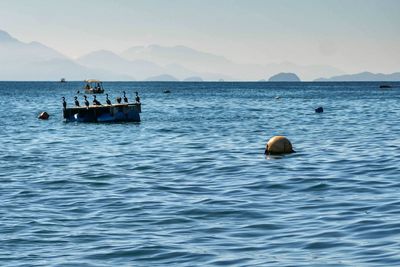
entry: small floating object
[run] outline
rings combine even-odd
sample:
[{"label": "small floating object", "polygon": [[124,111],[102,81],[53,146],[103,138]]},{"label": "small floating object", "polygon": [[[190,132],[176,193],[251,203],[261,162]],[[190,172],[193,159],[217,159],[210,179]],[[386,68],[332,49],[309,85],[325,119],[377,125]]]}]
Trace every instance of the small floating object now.
[{"label": "small floating object", "polygon": [[383,84],[378,87],[382,89],[392,88],[392,86],[387,84]]},{"label": "small floating object", "polygon": [[172,92],[169,90],[164,90],[163,93],[167,93],[165,94],[170,93]]},{"label": "small floating object", "polygon": [[280,99],[281,97],[280,96],[276,96],[275,99]]},{"label": "small floating object", "polygon": [[38,119],[44,120],[48,120],[49,118],[49,114],[46,112],[42,112],[38,117]]},{"label": "small floating object", "polygon": [[291,153],[295,152],[292,147],[292,145],[290,141],[284,136],[275,136],[270,139],[269,140],[266,146],[265,153],[266,154],[280,154]]},{"label": "small floating object", "polygon": [[323,113],[324,109],[323,111],[323,107],[317,107],[319,108],[315,109],[315,112],[318,113]]}]

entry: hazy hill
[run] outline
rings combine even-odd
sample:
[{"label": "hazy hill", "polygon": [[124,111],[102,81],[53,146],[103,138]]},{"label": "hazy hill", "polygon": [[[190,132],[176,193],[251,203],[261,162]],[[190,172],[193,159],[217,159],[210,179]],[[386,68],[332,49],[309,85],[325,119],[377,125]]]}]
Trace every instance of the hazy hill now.
[{"label": "hazy hill", "polygon": [[[206,80],[218,80],[218,77],[228,80],[259,80],[266,75],[272,75],[281,72],[293,72],[298,74],[306,80],[312,80],[318,77],[339,75],[344,73],[342,71],[330,66],[320,65],[314,65],[306,66],[298,65],[288,62],[265,64],[242,64],[236,63],[224,57],[200,51],[184,46],[176,46],[170,47],[155,45],[148,46],[139,46],[133,47],[121,53],[121,56],[129,60],[140,59],[150,61],[162,66],[173,64],[177,64],[198,74],[194,76],[200,76]],[[168,73],[174,73],[169,70]]]},{"label": "hazy hill", "polygon": [[62,76],[69,80],[82,80],[88,77],[102,77],[102,79],[118,80],[127,78],[123,75],[96,69],[90,69],[80,65],[57,51],[42,44],[37,42],[24,43],[14,38],[6,32],[0,30],[0,80],[59,80]]},{"label": "hazy hill", "polygon": [[156,64],[148,60],[139,58],[131,60],[116,54],[111,51],[103,50],[92,52],[77,59],[77,62],[89,68],[100,68],[106,70],[131,76],[136,78],[136,80],[146,80],[150,77],[159,76],[168,73],[178,79],[183,79],[189,76],[202,76],[212,80],[213,76],[216,76],[220,77],[222,75],[212,74],[210,75],[206,73],[202,74],[191,70],[177,63],[166,64],[164,65]]},{"label": "hazy hill", "polygon": [[278,73],[278,74],[271,76],[268,81],[273,82],[299,82],[300,80],[300,79],[296,74],[292,73]]},{"label": "hazy hill", "polygon": [[2,65],[7,64],[18,65],[22,65],[25,63],[50,60],[53,59],[67,59],[65,56],[55,50],[37,42],[23,43],[14,38],[6,32],[0,30],[0,58]]},{"label": "hazy hill", "polygon": [[224,57],[211,54],[192,49],[192,48],[181,46],[166,47],[157,45],[151,45],[146,47],[142,46],[138,46],[129,48],[120,55],[130,60],[139,59],[151,61],[161,65],[177,64],[196,72],[206,72],[210,71],[210,66],[216,69],[231,64],[231,62]]},{"label": "hazy hill", "polygon": [[132,60],[134,61],[127,60],[110,51],[104,50],[99,50],[101,51],[96,51],[83,56],[77,59],[77,62],[87,67],[92,68],[99,68],[110,71],[127,75],[138,80],[143,80],[149,76],[160,75],[165,72],[164,68],[158,65],[148,61],[142,60]]},{"label": "hazy hill", "polygon": [[161,74],[163,75],[154,76],[147,78],[146,81],[170,81],[168,82],[174,81],[178,81],[178,79],[171,75],[165,74]]},{"label": "hazy hill", "polygon": [[368,72],[363,72],[361,73],[344,75],[336,76],[329,78],[321,78],[314,80],[317,81],[400,81],[400,72],[398,72],[390,74],[374,73]]},{"label": "hazy hill", "polygon": [[[283,72],[295,73],[307,81],[320,77],[332,77],[319,79],[316,81],[399,81],[400,73],[386,74],[377,74],[366,72],[350,75],[343,75],[342,71],[330,66],[316,65],[303,66],[288,62],[264,64],[238,64],[222,56],[196,50],[185,46],[174,46],[170,47],[155,45],[133,47],[119,54],[110,51],[102,50],[93,52],[74,60],[51,48],[37,42],[23,43],[6,32],[0,30],[0,80],[59,80],[62,76],[69,80],[82,80],[88,77],[93,77],[104,80],[151,80],[155,78],[171,80],[183,80],[189,77],[198,77],[203,80],[216,81],[222,79],[227,81],[238,80],[250,80],[257,81],[264,77]],[[164,76],[167,72],[171,77]]]},{"label": "hazy hill", "polygon": [[200,77],[196,76],[192,76],[192,77],[185,78],[184,81],[193,82],[200,82],[204,80]]}]

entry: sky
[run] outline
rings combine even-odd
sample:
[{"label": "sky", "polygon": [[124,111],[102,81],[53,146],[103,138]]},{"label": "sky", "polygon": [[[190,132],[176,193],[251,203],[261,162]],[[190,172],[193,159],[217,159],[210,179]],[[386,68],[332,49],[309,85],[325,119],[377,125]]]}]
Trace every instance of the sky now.
[{"label": "sky", "polygon": [[95,50],[104,49],[120,52],[132,46],[157,44],[166,46],[183,45],[202,51],[224,56],[238,63],[253,63],[262,64],[288,62],[303,65],[329,65],[349,73],[364,71],[391,73],[400,70],[400,1],[395,0],[199,0],[70,0],[0,0],[0,28],[23,42],[38,41],[63,53],[73,59]]}]

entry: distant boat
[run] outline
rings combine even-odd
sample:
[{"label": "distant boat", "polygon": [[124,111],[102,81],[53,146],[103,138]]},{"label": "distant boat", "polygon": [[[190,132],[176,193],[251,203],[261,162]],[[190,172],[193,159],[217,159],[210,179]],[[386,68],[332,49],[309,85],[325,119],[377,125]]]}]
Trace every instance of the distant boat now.
[{"label": "distant boat", "polygon": [[383,89],[392,88],[392,86],[387,84],[382,84],[384,85],[380,85],[379,88]]},{"label": "distant boat", "polygon": [[100,94],[104,93],[104,89],[102,85],[102,83],[100,80],[90,79],[89,79],[84,81],[86,83],[84,87],[85,91],[85,93],[90,94]]},{"label": "distant boat", "polygon": [[167,93],[165,94],[170,93],[172,92],[169,90],[164,90],[163,93]]},{"label": "distant boat", "polygon": [[65,83],[66,81],[66,79],[65,78],[61,78],[60,81],[61,83]]}]

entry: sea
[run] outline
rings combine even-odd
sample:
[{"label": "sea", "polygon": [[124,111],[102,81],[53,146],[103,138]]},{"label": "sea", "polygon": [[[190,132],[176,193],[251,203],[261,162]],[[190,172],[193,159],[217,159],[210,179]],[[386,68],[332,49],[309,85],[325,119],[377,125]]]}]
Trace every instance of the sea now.
[{"label": "sea", "polygon": [[[125,91],[132,101],[137,90],[142,100],[141,123],[64,123],[62,116],[62,96],[72,107],[74,95],[83,103],[83,82],[0,82],[0,266],[293,266],[400,266],[400,83],[390,83],[391,89],[379,89],[382,83],[368,82],[308,82],[290,83],[252,82],[105,82],[104,87],[112,102]],[[291,142],[296,153],[281,155],[264,155],[265,145],[275,135],[285,135]],[[50,114],[49,120],[38,120],[38,114],[45,111]],[[104,104],[106,95],[98,95],[98,100]],[[324,113],[315,113],[316,107],[323,107]]]}]

